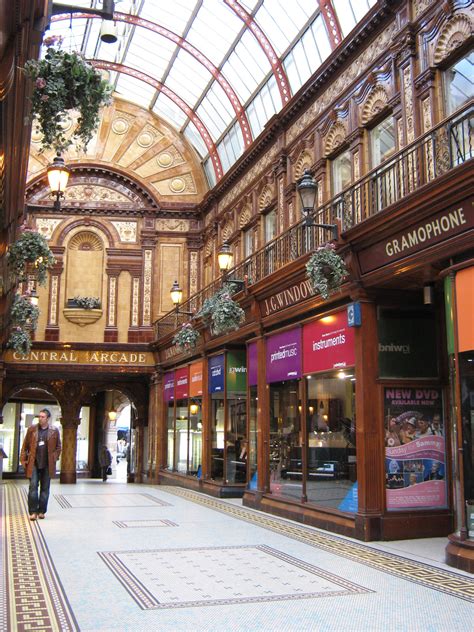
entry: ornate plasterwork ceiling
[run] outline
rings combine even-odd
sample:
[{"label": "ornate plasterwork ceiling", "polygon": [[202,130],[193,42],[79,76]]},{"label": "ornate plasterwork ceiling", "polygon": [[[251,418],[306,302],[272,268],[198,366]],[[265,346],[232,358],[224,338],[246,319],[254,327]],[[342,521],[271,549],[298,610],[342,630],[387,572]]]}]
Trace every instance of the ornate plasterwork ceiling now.
[{"label": "ornate plasterwork ceiling", "polygon": [[[112,105],[104,110],[98,132],[89,144],[85,155],[73,145],[63,156],[67,164],[74,170],[74,165],[104,167],[131,176],[148,190],[162,208],[171,202],[199,203],[208,189],[199,159],[191,146],[176,130],[153,114],[135,105],[116,98]],[[74,181],[66,191],[66,201],[96,205],[100,203],[118,205],[136,204],[137,200],[128,194],[102,184]],[[41,137],[33,128],[28,174],[29,181],[44,173],[54,156],[52,151],[41,153]],[[75,118],[66,122],[66,134],[72,134],[75,123]]]}]

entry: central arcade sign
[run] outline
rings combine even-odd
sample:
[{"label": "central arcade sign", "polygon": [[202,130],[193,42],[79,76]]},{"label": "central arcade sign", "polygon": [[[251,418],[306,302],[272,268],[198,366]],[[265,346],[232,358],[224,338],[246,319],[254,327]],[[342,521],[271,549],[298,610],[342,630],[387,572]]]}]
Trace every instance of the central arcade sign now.
[{"label": "central arcade sign", "polygon": [[62,350],[33,350],[28,354],[24,355],[20,353],[9,350],[5,353],[4,361],[19,364],[76,365],[147,367],[154,366],[155,362],[152,353],[147,352],[117,351],[64,349]]}]

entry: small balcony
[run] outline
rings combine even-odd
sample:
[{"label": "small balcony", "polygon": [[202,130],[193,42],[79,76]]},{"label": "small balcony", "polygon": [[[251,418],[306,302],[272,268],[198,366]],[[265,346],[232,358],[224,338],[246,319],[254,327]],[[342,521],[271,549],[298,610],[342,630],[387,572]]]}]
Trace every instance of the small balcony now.
[{"label": "small balcony", "polygon": [[[342,234],[346,232],[446,174],[474,157],[474,105],[472,99],[466,106],[390,158],[387,163],[373,170],[347,188],[341,193],[314,211],[312,216],[316,224],[339,224]],[[301,221],[240,263],[227,274],[228,278],[245,278],[248,288],[294,261],[308,254],[327,241],[327,230],[314,226],[309,226]],[[189,316],[172,311],[154,322],[155,342],[174,332],[181,324],[189,320]],[[219,278],[188,299],[180,308],[183,312],[198,313],[206,299],[214,294],[221,286],[223,280]]]}]

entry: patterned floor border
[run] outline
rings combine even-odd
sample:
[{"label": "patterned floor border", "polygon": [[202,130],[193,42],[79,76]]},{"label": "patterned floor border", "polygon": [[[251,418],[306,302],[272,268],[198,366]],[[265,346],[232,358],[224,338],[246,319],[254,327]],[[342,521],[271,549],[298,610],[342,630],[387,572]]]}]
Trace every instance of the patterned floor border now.
[{"label": "patterned floor border", "polygon": [[164,519],[159,520],[135,520],[117,521],[115,520],[111,522],[120,528],[150,528],[173,527],[177,527],[178,524],[170,520]]},{"label": "patterned floor border", "polygon": [[[178,548],[151,550],[141,550],[97,552],[100,557],[124,587],[141,609],[170,609],[207,606],[270,602],[347,596],[353,594],[366,594],[374,591],[299,559],[265,545],[236,545],[230,546]],[[181,553],[196,556],[200,553],[209,558],[209,553],[221,555],[226,552],[248,551],[257,552],[291,566],[311,576],[333,585],[333,587],[324,586],[325,590],[302,592],[300,588],[291,590],[282,585],[280,577],[272,577],[273,581],[278,579],[277,594],[271,594],[270,585],[263,587],[260,583],[261,594],[241,596],[241,587],[235,585],[236,579],[228,588],[237,591],[232,597],[219,598],[210,594],[204,594],[206,590],[211,594],[212,590],[203,575],[202,582],[207,588],[195,588],[194,594],[200,590],[199,598],[189,599],[188,595],[180,601],[176,594],[161,602],[159,597],[173,591],[162,589],[161,596],[158,587],[149,582],[147,586],[129,567],[126,560],[129,554],[135,558],[157,553],[166,560],[157,567],[169,569],[174,564],[166,558],[171,555],[173,560],[179,559]],[[224,584],[224,580],[218,581],[214,574],[213,585]],[[148,576],[147,572],[142,573],[142,578]],[[217,573],[216,567],[213,565],[213,573]],[[158,581],[166,582],[161,576]],[[169,582],[169,587],[173,587],[173,582]],[[222,564],[226,565],[225,558]]]},{"label": "patterned floor border", "polygon": [[[112,507],[124,507],[123,498],[128,495],[135,498],[138,496],[142,497],[148,501],[153,505],[157,505],[163,507],[170,506],[170,504],[148,493],[114,493],[108,493],[104,494],[70,494],[66,495],[62,494],[54,494],[54,498],[63,509],[92,509]],[[88,505],[75,505],[67,498],[83,498],[87,496],[104,501],[112,497],[117,497],[117,504],[115,505],[105,503],[99,506],[94,504]],[[146,507],[151,505],[144,505],[135,504],[131,505],[124,505],[128,508]]]},{"label": "patterned floor border", "polygon": [[437,591],[474,603],[474,579],[460,575],[453,571],[444,570],[428,564],[408,559],[398,555],[378,550],[366,544],[359,543],[334,535],[321,532],[296,523],[292,523],[243,507],[239,506],[183,488],[172,486],[160,486],[160,490],[207,507],[299,541],[384,572]]},{"label": "patterned floor border", "polygon": [[0,595],[0,629],[13,632],[78,632],[79,628],[55,568],[38,522],[30,522],[28,515],[26,490],[19,486],[2,484],[0,488],[0,523],[3,527],[1,551],[1,567],[3,571]]}]

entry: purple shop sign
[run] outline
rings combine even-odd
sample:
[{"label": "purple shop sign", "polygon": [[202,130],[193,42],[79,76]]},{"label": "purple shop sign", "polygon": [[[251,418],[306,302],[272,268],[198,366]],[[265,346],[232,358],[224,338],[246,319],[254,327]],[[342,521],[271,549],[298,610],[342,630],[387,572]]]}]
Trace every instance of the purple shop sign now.
[{"label": "purple shop sign", "polygon": [[257,346],[256,342],[248,345],[248,359],[247,363],[248,369],[247,377],[249,386],[253,386],[257,385],[258,381],[258,373]]},{"label": "purple shop sign", "polygon": [[164,394],[164,401],[167,402],[174,400],[174,388],[175,384],[174,375],[174,371],[164,374],[163,384]]},{"label": "purple shop sign", "polygon": [[266,350],[266,371],[267,383],[270,383],[300,378],[302,374],[302,361],[301,327],[295,329],[271,336],[267,339]]}]

